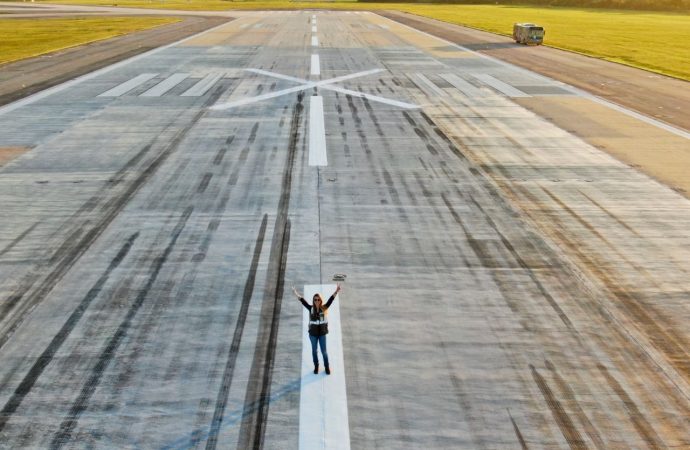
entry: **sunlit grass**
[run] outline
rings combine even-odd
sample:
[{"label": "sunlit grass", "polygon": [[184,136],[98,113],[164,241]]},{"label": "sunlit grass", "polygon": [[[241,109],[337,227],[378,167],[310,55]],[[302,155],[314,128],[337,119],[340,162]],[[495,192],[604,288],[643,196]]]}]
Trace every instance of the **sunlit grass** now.
[{"label": "sunlit grass", "polygon": [[0,64],[47,53],[87,43],[179,21],[177,18],[155,17],[90,17],[86,18],[15,19],[0,19]]},{"label": "sunlit grass", "polygon": [[278,9],[398,10],[507,35],[511,33],[512,23],[524,21],[537,22],[548,30],[544,42],[548,45],[685,79],[690,79],[690,15],[686,14],[576,8],[555,8],[532,6],[472,5],[454,5],[399,3],[358,3],[354,1],[314,2],[269,1],[181,0],[66,0],[62,3],[193,10]]},{"label": "sunlit grass", "polygon": [[545,41],[548,45],[610,60],[690,80],[690,15],[682,14],[613,10],[533,7],[520,7],[485,5],[459,5],[455,6],[429,5],[400,5],[399,9],[452,23],[470,26],[505,35],[511,35],[513,22],[536,22],[547,30]]}]

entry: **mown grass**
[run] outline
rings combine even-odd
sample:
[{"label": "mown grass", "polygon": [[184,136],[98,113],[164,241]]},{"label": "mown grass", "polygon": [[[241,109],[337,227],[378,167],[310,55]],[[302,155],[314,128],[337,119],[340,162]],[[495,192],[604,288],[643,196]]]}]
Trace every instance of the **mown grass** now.
[{"label": "mown grass", "polygon": [[359,3],[355,1],[313,2],[278,0],[237,1],[217,0],[64,0],[62,3],[195,10],[270,9],[301,9],[398,10],[507,35],[511,33],[513,23],[524,21],[535,22],[546,27],[546,44],[552,46],[649,70],[690,81],[690,14],[574,8],[554,8],[535,6],[420,4],[410,3]]},{"label": "mown grass", "polygon": [[545,41],[548,45],[637,67],[684,79],[690,80],[690,15],[682,14],[614,10],[501,6],[489,5],[415,5],[412,9],[404,5],[406,11],[456,24],[465,25],[505,35],[512,34],[512,22],[534,22],[546,27]]},{"label": "mown grass", "polygon": [[56,18],[34,19],[0,19],[0,64],[35,56],[87,43],[179,21],[181,19],[162,17],[90,17],[86,18]]}]

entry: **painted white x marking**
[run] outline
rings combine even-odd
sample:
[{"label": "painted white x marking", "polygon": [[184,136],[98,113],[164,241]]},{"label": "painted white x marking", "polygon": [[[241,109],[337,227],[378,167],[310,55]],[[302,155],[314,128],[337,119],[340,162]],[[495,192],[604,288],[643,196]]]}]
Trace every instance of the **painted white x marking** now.
[{"label": "painted white x marking", "polygon": [[302,83],[301,85],[253,97],[242,99],[232,102],[215,105],[209,108],[213,110],[224,110],[253,103],[312,88],[317,87],[357,97],[407,109],[419,108],[418,105],[402,102],[357,91],[346,89],[331,84],[377,73],[384,69],[375,69],[364,71],[320,81],[312,81],[271,72],[259,69],[245,69],[247,71],[293,82]]}]

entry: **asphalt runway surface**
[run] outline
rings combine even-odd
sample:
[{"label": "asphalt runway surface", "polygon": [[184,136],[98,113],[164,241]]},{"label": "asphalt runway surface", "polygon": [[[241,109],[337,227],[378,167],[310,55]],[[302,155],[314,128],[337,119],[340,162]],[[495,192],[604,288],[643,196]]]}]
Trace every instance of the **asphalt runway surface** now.
[{"label": "asphalt runway surface", "polygon": [[[560,112],[563,121],[593,129],[592,138],[634,139],[633,126],[617,126],[627,120],[653,129],[674,146],[688,146],[685,132],[605,105],[563,84],[469,51],[372,13],[307,11],[233,13],[239,19],[0,108],[0,309],[0,448],[315,448],[412,448],[684,448],[690,446],[690,309],[690,205],[687,198],[533,111]],[[334,375],[312,374],[303,348],[305,311],[289,287],[330,295],[336,273],[346,275],[331,325]]]}]

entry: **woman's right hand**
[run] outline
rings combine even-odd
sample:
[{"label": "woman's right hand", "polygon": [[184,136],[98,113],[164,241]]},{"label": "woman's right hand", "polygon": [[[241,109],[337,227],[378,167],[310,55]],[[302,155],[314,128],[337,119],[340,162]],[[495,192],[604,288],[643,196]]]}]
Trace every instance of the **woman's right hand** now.
[{"label": "woman's right hand", "polygon": [[296,290],[295,286],[292,286],[292,289],[297,298],[301,298],[303,296]]}]

